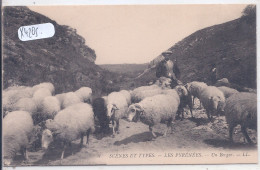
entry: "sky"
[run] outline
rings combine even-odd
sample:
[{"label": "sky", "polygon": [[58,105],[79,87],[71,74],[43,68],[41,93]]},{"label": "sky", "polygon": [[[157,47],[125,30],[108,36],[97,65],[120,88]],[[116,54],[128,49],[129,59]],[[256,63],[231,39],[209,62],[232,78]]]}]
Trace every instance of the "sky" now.
[{"label": "sky", "polygon": [[62,25],[68,25],[73,28],[77,29],[77,33],[85,38],[87,44],[90,48],[94,49],[97,56],[95,63],[100,64],[146,63],[152,60],[156,57],[179,41],[188,36],[196,31],[204,28],[236,19],[240,17],[243,10],[247,4],[235,5],[182,5],[178,5],[100,5],[66,6],[34,6],[28,7],[32,10],[42,14]]}]

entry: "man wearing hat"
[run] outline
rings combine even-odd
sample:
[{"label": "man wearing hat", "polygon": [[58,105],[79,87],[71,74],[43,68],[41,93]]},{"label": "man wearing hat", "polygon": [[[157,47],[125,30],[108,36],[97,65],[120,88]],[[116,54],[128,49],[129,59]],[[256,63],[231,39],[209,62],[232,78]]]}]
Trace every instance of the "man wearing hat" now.
[{"label": "man wearing hat", "polygon": [[180,71],[177,65],[176,60],[173,63],[169,58],[169,56],[172,55],[172,51],[166,51],[162,53],[162,54],[164,58],[157,66],[156,69],[156,76],[157,78],[164,77],[170,78],[172,79],[172,83],[171,87],[173,88],[174,87],[178,84],[180,76]]}]

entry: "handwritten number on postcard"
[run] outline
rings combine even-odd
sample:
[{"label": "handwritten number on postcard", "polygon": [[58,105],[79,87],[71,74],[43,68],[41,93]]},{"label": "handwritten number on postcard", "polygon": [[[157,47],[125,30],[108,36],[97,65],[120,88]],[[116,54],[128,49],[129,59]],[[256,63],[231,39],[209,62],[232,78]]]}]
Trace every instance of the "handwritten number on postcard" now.
[{"label": "handwritten number on postcard", "polygon": [[54,25],[51,23],[45,23],[43,24],[32,25],[26,26],[21,26],[18,30],[18,36],[21,41],[37,40],[38,39],[50,38],[50,37],[54,36],[55,32]]}]

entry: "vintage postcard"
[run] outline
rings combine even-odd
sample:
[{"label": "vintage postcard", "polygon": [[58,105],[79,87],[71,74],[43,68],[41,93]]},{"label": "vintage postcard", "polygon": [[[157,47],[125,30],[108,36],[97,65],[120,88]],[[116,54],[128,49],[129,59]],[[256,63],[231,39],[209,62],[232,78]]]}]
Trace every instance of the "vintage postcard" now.
[{"label": "vintage postcard", "polygon": [[102,165],[205,164],[258,164],[257,107],[257,87],[256,4],[173,4],[151,5],[102,5],[2,6],[2,86],[2,134],[3,160],[4,166]]}]

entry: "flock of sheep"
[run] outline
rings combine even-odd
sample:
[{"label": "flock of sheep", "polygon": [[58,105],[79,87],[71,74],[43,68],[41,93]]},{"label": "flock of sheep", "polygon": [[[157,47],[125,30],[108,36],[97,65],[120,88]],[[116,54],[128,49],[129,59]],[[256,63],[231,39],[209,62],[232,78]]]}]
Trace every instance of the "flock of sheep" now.
[{"label": "flock of sheep", "polygon": [[33,135],[35,127],[40,126],[41,130],[40,141],[43,149],[47,149],[53,141],[61,141],[64,147],[61,156],[63,160],[65,148],[71,145],[72,141],[80,139],[80,146],[82,146],[84,136],[87,136],[87,144],[90,133],[95,131],[95,127],[98,127],[102,133],[108,133],[110,121],[112,123],[113,137],[120,131],[120,119],[125,118],[129,121],[140,121],[148,125],[153,136],[157,137],[153,130],[153,126],[160,123],[165,123],[167,127],[164,134],[166,137],[169,130],[173,131],[172,128],[176,117],[184,118],[184,107],[189,106],[192,117],[192,112],[195,98],[199,99],[206,111],[209,120],[212,121],[214,116],[225,115],[229,128],[230,141],[233,142],[232,136],[234,127],[240,124],[242,132],[249,143],[253,143],[247,133],[246,129],[251,128],[256,130],[257,120],[257,98],[255,93],[239,92],[237,90],[224,86],[220,87],[210,86],[202,82],[191,82],[184,85],[177,85],[174,89],[170,89],[171,79],[161,77],[152,85],[139,87],[131,91],[123,90],[117,92],[113,92],[105,96],[92,99],[92,90],[88,87],[83,87],[74,92],[63,93],[54,95],[56,91],[52,83],[42,83],[32,87],[20,86],[9,87],[3,91],[2,103],[4,116],[3,123],[3,151],[5,165],[10,165],[15,155],[20,151],[26,160],[28,159],[27,148]]}]

